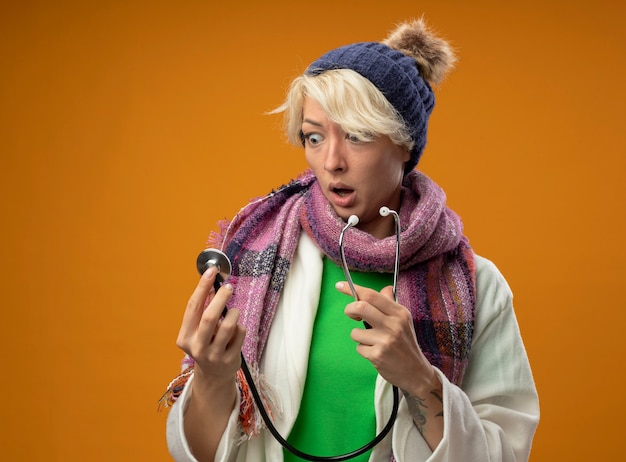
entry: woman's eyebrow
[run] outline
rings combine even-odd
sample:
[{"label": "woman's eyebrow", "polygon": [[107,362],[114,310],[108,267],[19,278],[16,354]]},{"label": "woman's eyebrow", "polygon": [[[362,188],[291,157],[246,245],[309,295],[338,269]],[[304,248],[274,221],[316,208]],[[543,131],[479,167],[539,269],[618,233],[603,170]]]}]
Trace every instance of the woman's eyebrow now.
[{"label": "woman's eyebrow", "polygon": [[307,123],[315,126],[322,127],[324,126],[319,122],[307,118],[305,119],[304,119],[302,123]]}]

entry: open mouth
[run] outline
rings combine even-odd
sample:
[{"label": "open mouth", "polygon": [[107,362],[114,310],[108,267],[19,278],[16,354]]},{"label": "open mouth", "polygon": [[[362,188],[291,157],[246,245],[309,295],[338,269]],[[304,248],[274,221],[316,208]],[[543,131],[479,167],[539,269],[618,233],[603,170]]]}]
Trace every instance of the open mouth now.
[{"label": "open mouth", "polygon": [[356,190],[350,187],[344,183],[337,181],[339,182],[331,182],[328,186],[327,190],[329,194],[328,198],[335,206],[342,207],[349,207],[353,206],[356,199]]},{"label": "open mouth", "polygon": [[352,193],[353,191],[354,190],[343,188],[333,188],[333,192],[341,197],[345,197]]}]

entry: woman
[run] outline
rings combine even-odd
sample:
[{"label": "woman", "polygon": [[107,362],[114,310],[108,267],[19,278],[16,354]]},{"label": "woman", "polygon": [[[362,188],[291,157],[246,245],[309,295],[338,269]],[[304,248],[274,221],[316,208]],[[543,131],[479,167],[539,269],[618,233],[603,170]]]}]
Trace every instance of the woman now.
[{"label": "woman", "polygon": [[[174,406],[168,418],[167,441],[175,460],[300,460],[280,445],[266,429],[250,396],[249,385],[240,372],[242,351],[278,430],[296,448],[322,456],[348,453],[372,439],[388,421],[394,385],[402,394],[394,429],[373,449],[353,460],[388,461],[527,460],[539,413],[535,386],[512,307],[510,289],[494,265],[471,251],[457,215],[445,206],[444,192],[415,168],[425,147],[428,119],[435,103],[431,83],[438,83],[455,61],[448,44],[432,34],[420,20],[399,26],[384,42],[356,43],[327,52],[292,83],[284,106],[288,139],[303,146],[310,171],[280,189],[250,203],[213,238],[212,245],[225,251],[234,265],[230,281],[214,293],[215,269],[206,270],[188,304],[176,344],[186,353],[184,373],[170,385],[164,400]],[[396,302],[392,288],[396,246],[394,220],[379,213],[382,206],[398,211],[401,227],[401,250]],[[351,290],[342,273],[338,239],[353,214],[359,222],[345,232],[345,257],[353,275],[358,302],[349,297]],[[231,309],[221,317],[226,302]]]}]

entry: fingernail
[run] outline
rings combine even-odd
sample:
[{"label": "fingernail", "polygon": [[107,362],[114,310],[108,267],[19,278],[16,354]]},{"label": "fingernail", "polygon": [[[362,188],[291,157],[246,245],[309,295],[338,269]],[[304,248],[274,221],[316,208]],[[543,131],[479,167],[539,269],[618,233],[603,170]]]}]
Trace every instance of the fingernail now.
[{"label": "fingernail", "polygon": [[216,269],[214,266],[210,266],[203,274],[202,277],[206,279],[209,279],[213,277],[216,271]]},{"label": "fingernail", "polygon": [[227,284],[223,284],[225,285],[221,287],[223,287],[230,291],[233,291],[233,285],[229,283],[225,283]]},{"label": "fingernail", "polygon": [[335,288],[339,290],[342,290],[344,287],[344,283],[342,282],[338,282],[335,284]]}]

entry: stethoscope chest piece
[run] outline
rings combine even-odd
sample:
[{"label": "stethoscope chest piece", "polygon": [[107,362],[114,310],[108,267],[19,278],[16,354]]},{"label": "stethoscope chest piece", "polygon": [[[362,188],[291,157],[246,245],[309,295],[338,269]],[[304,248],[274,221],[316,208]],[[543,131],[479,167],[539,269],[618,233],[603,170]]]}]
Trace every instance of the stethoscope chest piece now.
[{"label": "stethoscope chest piece", "polygon": [[209,248],[203,251],[198,255],[196,263],[196,268],[201,275],[212,266],[216,267],[217,272],[221,279],[223,281],[227,280],[231,273],[231,263],[227,256],[222,252],[216,249]]}]

